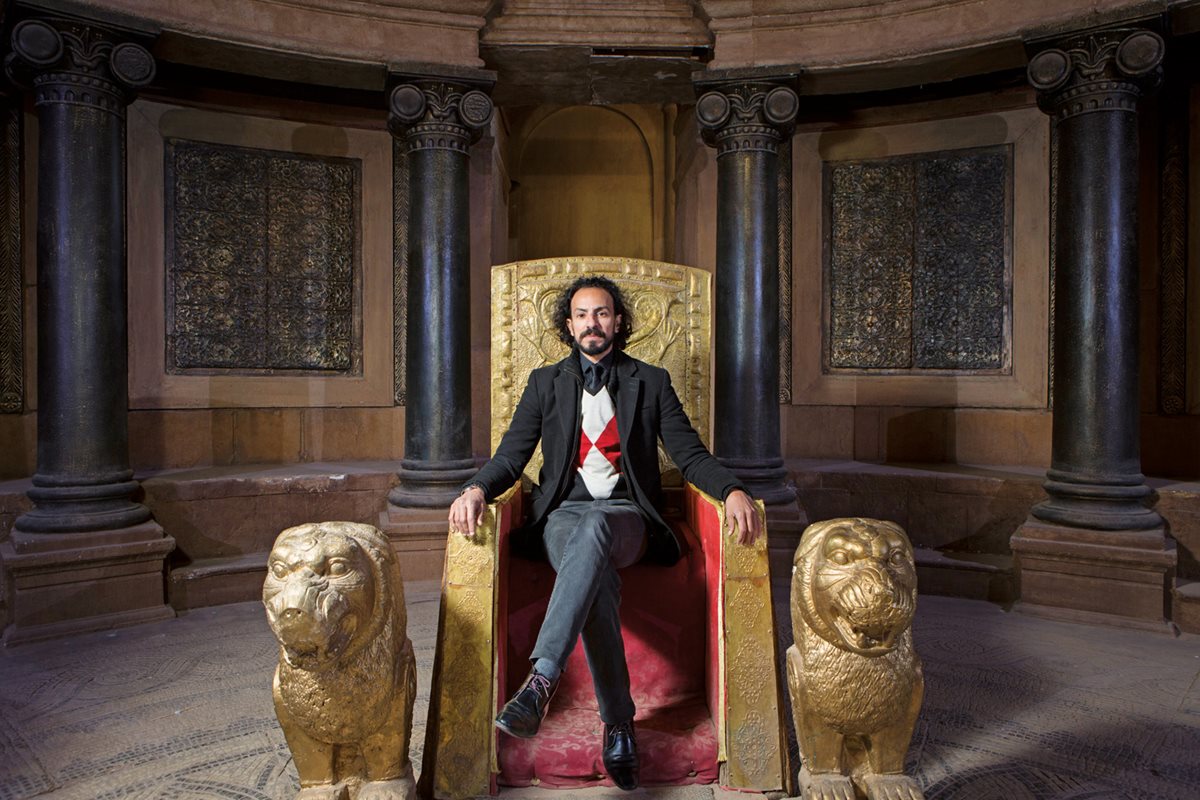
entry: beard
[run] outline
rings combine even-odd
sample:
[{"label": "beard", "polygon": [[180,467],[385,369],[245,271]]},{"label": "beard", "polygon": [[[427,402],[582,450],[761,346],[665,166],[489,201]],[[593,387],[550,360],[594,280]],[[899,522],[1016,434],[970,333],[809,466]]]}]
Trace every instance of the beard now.
[{"label": "beard", "polygon": [[[599,330],[594,327],[590,327],[585,331],[575,340],[575,344],[584,354],[591,355],[599,355],[612,346],[613,340],[616,337],[604,335],[604,331]],[[597,337],[592,339],[587,342],[583,341],[591,336]]]}]

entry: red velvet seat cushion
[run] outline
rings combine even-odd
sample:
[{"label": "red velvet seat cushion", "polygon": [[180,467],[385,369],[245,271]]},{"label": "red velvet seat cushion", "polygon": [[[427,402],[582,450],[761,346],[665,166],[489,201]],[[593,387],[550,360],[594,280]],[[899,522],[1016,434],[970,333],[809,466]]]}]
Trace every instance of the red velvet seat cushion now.
[{"label": "red velvet seat cushion", "polygon": [[[676,530],[691,541],[691,553],[672,567],[641,564],[622,570],[622,628],[636,710],[642,784],[714,783],[718,776],[716,732],[705,700],[706,606],[704,558],[692,532],[682,525]],[[499,736],[500,784],[510,786],[540,785],[567,788],[610,783],[603,771],[601,756],[602,725],[581,642],[573,651],[549,713],[538,736],[528,740]],[[548,564],[512,558],[507,575],[507,624],[501,640],[505,645],[501,703],[514,693],[529,672],[529,657],[549,599],[555,574]]]}]

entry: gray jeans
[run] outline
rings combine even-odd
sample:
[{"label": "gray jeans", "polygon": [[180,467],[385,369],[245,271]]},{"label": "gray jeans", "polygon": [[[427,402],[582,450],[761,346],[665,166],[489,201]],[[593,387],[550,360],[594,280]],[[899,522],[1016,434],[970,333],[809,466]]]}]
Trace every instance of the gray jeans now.
[{"label": "gray jeans", "polygon": [[637,561],[645,550],[647,520],[636,504],[629,500],[599,500],[591,501],[565,501],[548,516],[542,537],[547,555],[557,574],[546,615],[530,660],[546,658],[563,668],[581,633],[602,720],[611,726],[632,719],[635,712],[621,633],[619,613],[621,581],[616,571]]}]

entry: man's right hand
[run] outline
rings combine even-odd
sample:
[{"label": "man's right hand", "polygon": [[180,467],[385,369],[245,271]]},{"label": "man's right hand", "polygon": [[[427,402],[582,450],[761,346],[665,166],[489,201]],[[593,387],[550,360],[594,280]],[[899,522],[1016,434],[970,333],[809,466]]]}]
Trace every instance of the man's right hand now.
[{"label": "man's right hand", "polygon": [[483,490],[477,486],[472,486],[462,493],[452,504],[449,511],[449,522],[451,530],[459,532],[468,538],[472,538],[477,528],[482,524],[484,514],[486,510],[486,500]]}]

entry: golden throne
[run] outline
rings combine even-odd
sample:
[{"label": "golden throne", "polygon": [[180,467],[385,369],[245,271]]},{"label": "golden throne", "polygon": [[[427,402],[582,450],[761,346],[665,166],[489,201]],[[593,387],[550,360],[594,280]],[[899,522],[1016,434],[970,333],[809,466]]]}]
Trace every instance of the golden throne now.
[{"label": "golden throne", "polygon": [[[719,782],[724,787],[764,792],[784,789],[791,771],[783,738],[781,687],[774,649],[775,640],[765,536],[745,547],[724,531],[723,504],[683,482],[659,445],[667,505],[663,515],[691,545],[691,552],[673,568],[638,564],[623,571],[622,624],[632,681],[644,784]],[[500,735],[492,725],[496,712],[528,672],[528,655],[555,578],[549,566],[511,555],[511,533],[522,525],[525,491],[541,467],[539,448],[518,483],[488,508],[484,524],[472,540],[451,531],[447,544],[437,643],[421,779],[421,796],[447,800],[498,793],[499,785],[588,786],[606,782],[599,764],[600,734],[590,676],[577,646],[538,738],[523,741]],[[500,443],[531,370],[563,358],[568,351],[552,329],[551,314],[556,296],[580,274],[605,275],[621,285],[635,320],[635,332],[625,350],[635,357],[665,367],[693,424],[707,443],[709,427],[711,276],[703,270],[668,263],[618,258],[590,257],[517,262],[492,269],[492,447]]]}]

